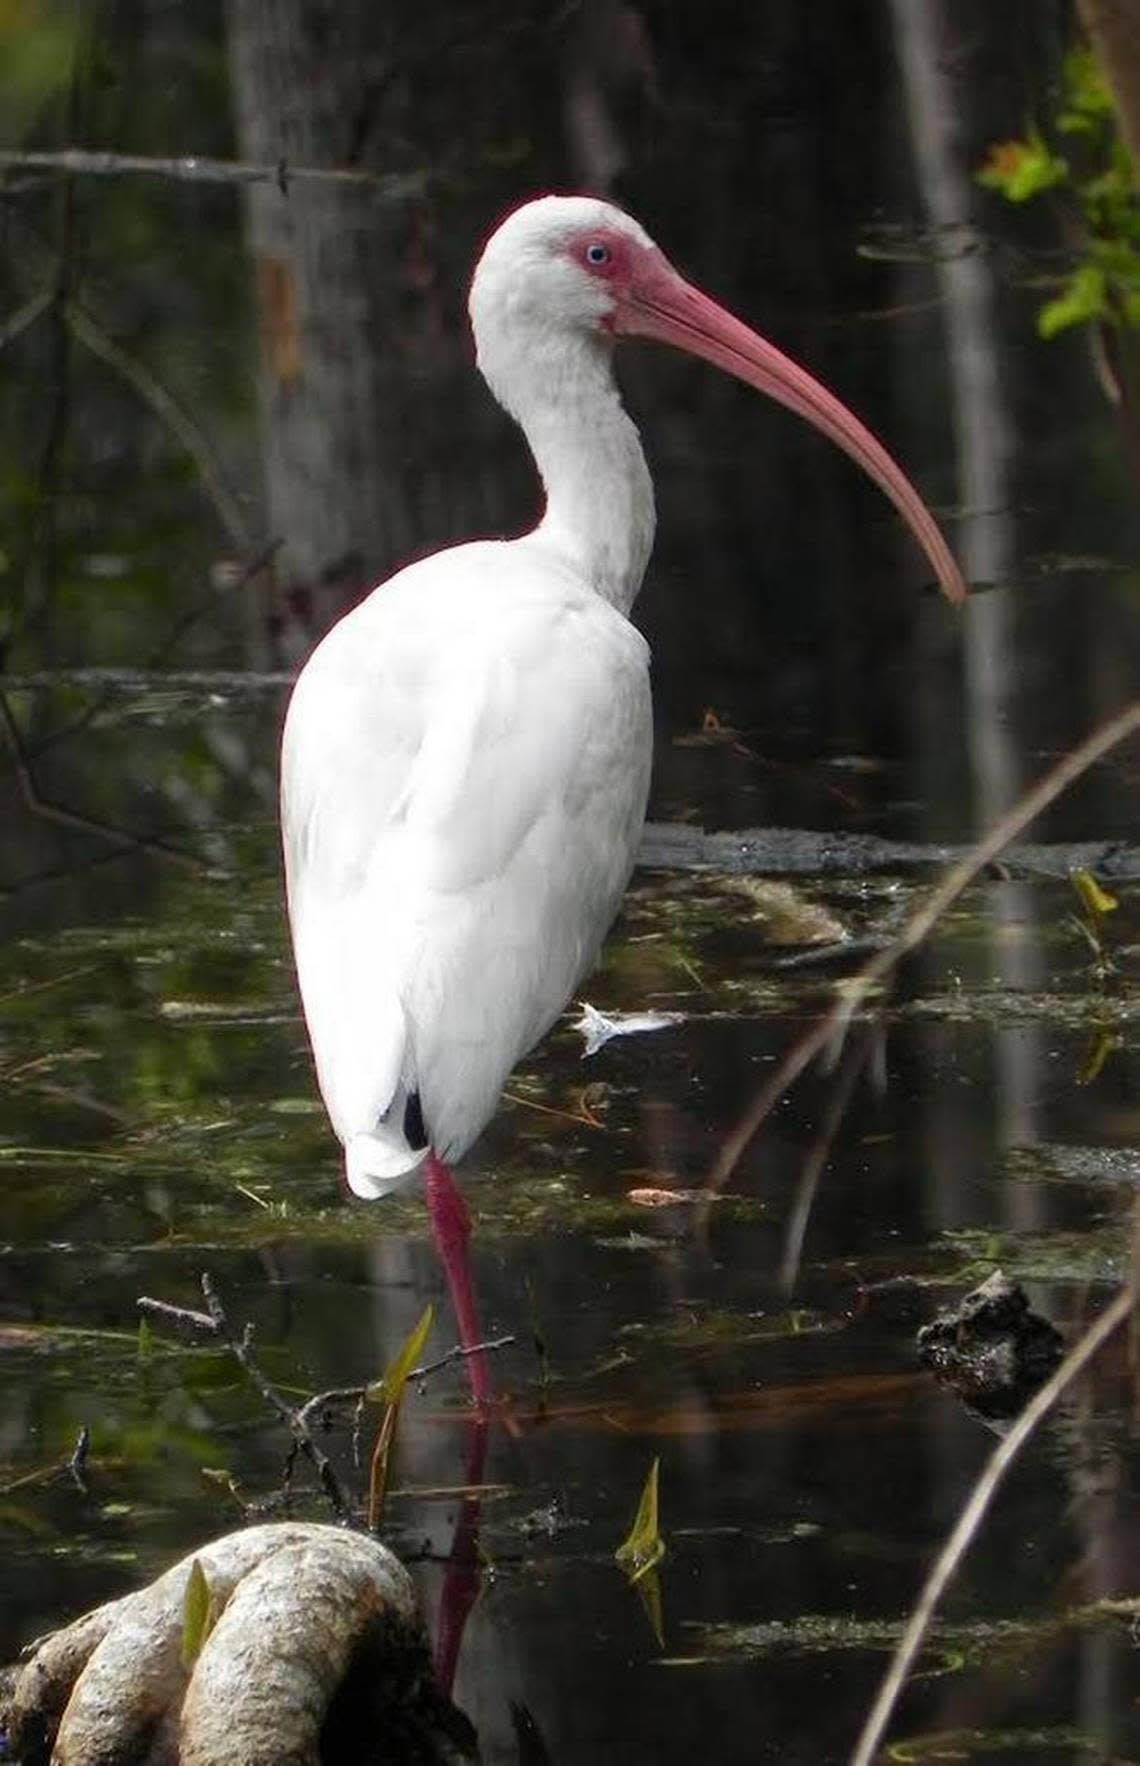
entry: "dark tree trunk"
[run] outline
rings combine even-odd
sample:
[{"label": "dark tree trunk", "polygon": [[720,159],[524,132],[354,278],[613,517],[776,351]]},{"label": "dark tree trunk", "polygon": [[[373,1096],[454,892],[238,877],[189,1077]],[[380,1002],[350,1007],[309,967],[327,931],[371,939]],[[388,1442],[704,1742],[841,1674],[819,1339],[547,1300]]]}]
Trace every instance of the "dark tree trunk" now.
[{"label": "dark tree trunk", "polygon": [[444,338],[436,309],[427,224],[420,204],[389,197],[381,186],[290,180],[288,167],[375,169],[382,146],[377,120],[399,109],[399,90],[374,7],[343,0],[229,0],[230,49],[241,149],[246,159],[283,165],[282,180],[250,187],[247,229],[255,267],[262,345],[260,392],[267,531],[279,543],[277,629],[293,654],[385,573],[436,537],[421,517],[437,493],[431,461],[431,427],[424,424],[425,394],[456,366],[456,340]]}]

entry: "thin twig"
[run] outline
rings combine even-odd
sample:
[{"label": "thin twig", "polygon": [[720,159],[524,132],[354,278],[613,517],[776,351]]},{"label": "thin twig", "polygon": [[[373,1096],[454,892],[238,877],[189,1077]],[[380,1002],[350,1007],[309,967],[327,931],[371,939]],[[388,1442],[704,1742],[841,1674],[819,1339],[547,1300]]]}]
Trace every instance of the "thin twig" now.
[{"label": "thin twig", "polygon": [[103,1120],[121,1127],[129,1126],[134,1120],[133,1114],[113,1106],[79,1089],[47,1080],[34,1083],[29,1089],[48,1099],[63,1103],[74,1109],[87,1111]]},{"label": "thin twig", "polygon": [[300,1419],[307,1425],[315,1421],[322,1427],[330,1426],[326,1413],[339,1408],[359,1405],[367,1390],[363,1385],[350,1388],[337,1388],[318,1393],[304,1403],[297,1412]]},{"label": "thin twig", "polygon": [[1138,699],[1098,728],[1075,749],[1061,759],[964,858],[953,866],[906,922],[898,936],[851,977],[844,980],[832,1006],[790,1050],[726,1140],[705,1182],[709,1195],[720,1193],[760,1126],[806,1067],[825,1049],[840,1047],[853,1015],[891,979],[898,964],[926,938],[941,916],[1005,847],[1087,769],[1140,726],[1140,703]]},{"label": "thin twig", "polygon": [[[512,1334],[505,1334],[470,1346],[456,1345],[432,1362],[411,1369],[406,1376],[409,1383],[422,1381],[447,1366],[476,1354],[496,1352],[514,1344],[517,1338]],[[297,1414],[307,1424],[314,1419],[323,1420],[320,1413],[339,1408],[355,1407],[365,1399],[369,1389],[368,1384],[347,1388],[336,1388],[316,1394],[301,1407]]]},{"label": "thin twig", "polygon": [[503,1100],[517,1106],[573,1123],[598,1129],[603,1126],[595,1117],[582,1110],[574,1112],[547,1105],[509,1090],[505,1090],[502,1094]]},{"label": "thin twig", "polygon": [[138,835],[96,818],[87,816],[46,799],[41,795],[29,762],[21,734],[6,695],[0,689],[0,725],[4,729],[12,755],[17,784],[26,807],[32,813],[52,823],[114,842],[120,853],[135,851],[146,852],[199,872],[210,868],[207,861],[156,836]]},{"label": "thin twig", "polygon": [[212,1315],[195,1310],[181,1307],[146,1295],[137,1298],[136,1303],[138,1309],[191,1334],[202,1333],[220,1335],[220,1327]]},{"label": "thin twig", "polygon": [[291,1406],[275,1389],[257,1364],[252,1351],[253,1326],[246,1325],[240,1337],[232,1329],[221,1300],[208,1274],[204,1273],[200,1279],[207,1310],[203,1313],[144,1296],[136,1304],[144,1311],[174,1323],[181,1328],[222,1338],[228,1349],[265,1402],[286,1424],[293,1436],[288,1465],[290,1470],[298,1452],[304,1453],[316,1471],[320,1484],[339,1519],[349,1519],[352,1515],[352,1505],[342,1487],[334,1469],[313,1438],[304,1413]]},{"label": "thin twig", "polygon": [[84,1423],[80,1428],[72,1454],[68,1462],[68,1469],[73,1480],[81,1492],[85,1495],[89,1494],[89,1488],[86,1478],[86,1468],[90,1445],[90,1430]]},{"label": "thin twig", "polygon": [[286,1424],[292,1434],[295,1447],[307,1457],[317,1474],[321,1486],[340,1519],[349,1519],[353,1513],[352,1506],[331,1463],[318,1445],[298,1412],[275,1389],[257,1364],[252,1351],[252,1327],[248,1323],[239,1339],[232,1331],[222,1303],[208,1274],[202,1273],[201,1286],[208,1311],[218,1333],[224,1338],[231,1353],[264,1400]]},{"label": "thin twig", "polygon": [[10,900],[65,879],[71,881],[83,874],[117,862],[135,848],[127,845],[117,845],[100,852],[91,852],[62,864],[46,866],[22,877],[17,882],[0,882],[0,900]]},{"label": "thin twig", "polygon": [[871,1766],[882,1740],[897,1700],[924,1639],[939,1602],[987,1512],[1001,1482],[1023,1446],[1056,1401],[1114,1332],[1129,1319],[1136,1301],[1132,1284],[1121,1291],[1031,1400],[992,1453],[924,1583],[920,1596],[881,1684],[880,1689],[851,1758],[850,1766]]},{"label": "thin twig", "polygon": [[791,1295],[798,1277],[803,1244],[818,1183],[858,1079],[868,1061],[868,1042],[862,1040],[848,1051],[841,1069],[835,1076],[823,1121],[820,1130],[803,1163],[797,1183],[795,1200],[788,1220],[778,1276],[781,1293]]},{"label": "thin twig", "polygon": [[448,1365],[478,1354],[496,1352],[514,1344],[516,1340],[515,1334],[506,1334],[472,1345],[457,1345],[432,1362],[410,1370],[407,1377],[409,1382],[419,1382]]}]

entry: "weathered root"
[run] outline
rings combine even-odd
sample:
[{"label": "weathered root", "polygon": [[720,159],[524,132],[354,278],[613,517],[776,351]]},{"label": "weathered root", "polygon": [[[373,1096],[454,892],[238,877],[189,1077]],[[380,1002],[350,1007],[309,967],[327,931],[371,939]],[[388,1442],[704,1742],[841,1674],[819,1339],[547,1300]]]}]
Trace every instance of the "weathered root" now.
[{"label": "weathered root", "polygon": [[[475,1759],[473,1737],[463,1719],[440,1699],[431,1683],[426,1640],[407,1573],[391,1553],[372,1538],[325,1525],[284,1524],[254,1527],[216,1540],[177,1564],[147,1588],[98,1609],[45,1640],[17,1676],[7,1716],[10,1756],[27,1766],[49,1759],[54,1766],[314,1766],[334,1755],[328,1744],[340,1741],[351,1759],[364,1761],[376,1752],[385,1724],[414,1740],[423,1761]],[[206,1576],[214,1624],[190,1668],[183,1663],[186,1591],[195,1559]]]}]

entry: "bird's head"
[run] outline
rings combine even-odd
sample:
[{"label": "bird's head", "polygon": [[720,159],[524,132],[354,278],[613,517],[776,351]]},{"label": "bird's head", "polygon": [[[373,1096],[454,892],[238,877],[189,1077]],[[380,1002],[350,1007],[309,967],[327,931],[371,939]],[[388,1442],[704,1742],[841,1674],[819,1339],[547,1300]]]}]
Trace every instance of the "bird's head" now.
[{"label": "bird's head", "polygon": [[934,518],[898,464],[856,416],[813,376],[679,275],[637,221],[612,205],[590,196],[545,196],[514,210],[491,235],[475,268],[469,304],[480,367],[501,398],[514,370],[528,362],[554,393],[582,351],[608,351],[614,340],[629,336],[654,338],[709,361],[799,414],[854,458],[898,508],[926,554],[944,593],[955,603],[966,599],[966,585]]},{"label": "bird's head", "polygon": [[614,331],[618,312],[644,261],[655,257],[664,265],[663,255],[636,221],[610,204],[590,197],[546,196],[516,209],[491,235],[478,262],[471,285],[470,312],[478,346],[497,330],[535,338],[580,333],[606,336]]}]

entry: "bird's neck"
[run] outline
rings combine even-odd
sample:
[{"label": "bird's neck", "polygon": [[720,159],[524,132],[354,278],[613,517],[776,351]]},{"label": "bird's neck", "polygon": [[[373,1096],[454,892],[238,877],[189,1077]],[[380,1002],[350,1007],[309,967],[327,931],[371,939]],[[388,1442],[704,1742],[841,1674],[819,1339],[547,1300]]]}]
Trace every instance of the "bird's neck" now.
[{"label": "bird's neck", "polygon": [[653,489],[635,425],[624,410],[613,378],[610,349],[593,339],[569,342],[561,337],[558,350],[527,352],[525,382],[494,390],[523,428],[546,491],[546,512],[531,538],[559,555],[604,598],[626,615],[634,604],[652,549],[655,526]]}]

